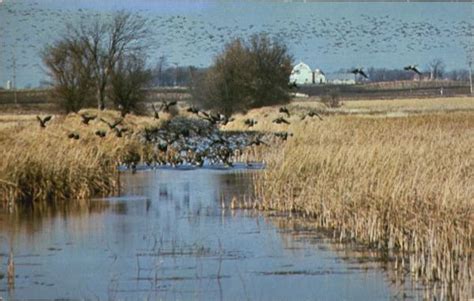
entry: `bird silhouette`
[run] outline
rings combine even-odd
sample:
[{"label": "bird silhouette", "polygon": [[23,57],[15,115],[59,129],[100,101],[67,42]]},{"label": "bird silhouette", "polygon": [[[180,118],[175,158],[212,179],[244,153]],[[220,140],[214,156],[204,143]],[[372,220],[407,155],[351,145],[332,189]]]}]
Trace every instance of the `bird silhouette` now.
[{"label": "bird silhouette", "polygon": [[287,114],[287,116],[289,119],[290,115],[289,111],[287,107],[280,107],[279,109],[279,113],[283,113]]},{"label": "bird silhouette", "polygon": [[244,124],[248,126],[249,128],[252,127],[258,123],[255,119],[249,119],[251,118],[247,119],[244,122]]},{"label": "bird silhouette", "polygon": [[104,138],[106,136],[106,132],[102,130],[97,130],[95,133],[95,135],[100,136],[98,137]]},{"label": "bird silhouette", "polygon": [[197,115],[198,113],[199,115],[199,109],[194,106],[192,106],[188,108],[187,109],[186,111]]},{"label": "bird silhouette", "polygon": [[284,141],[286,141],[287,140],[289,136],[293,136],[293,134],[292,133],[284,132],[278,132],[274,134],[275,136],[280,138]]},{"label": "bird silhouette", "polygon": [[258,146],[264,144],[262,145],[267,145],[268,147],[268,144],[259,137],[256,137],[250,141],[248,145],[249,146],[255,145]]},{"label": "bird silhouette", "polygon": [[99,120],[107,124],[111,130],[115,129],[117,126],[123,122],[123,118],[122,118],[118,120],[113,123],[110,123],[102,118]]},{"label": "bird silhouette", "polygon": [[351,69],[351,73],[353,73],[355,75],[359,74],[360,75],[367,79],[368,79],[368,77],[362,69],[363,68],[356,68],[352,70]]},{"label": "bird silhouette", "polygon": [[408,71],[412,71],[418,74],[419,75],[421,75],[421,72],[417,69],[417,65],[407,65],[409,66],[405,66],[404,69],[404,70]]},{"label": "bird silhouette", "polygon": [[307,116],[313,118],[311,117],[317,116],[320,120],[324,120],[323,119],[319,113],[313,110],[311,111],[310,111],[306,114],[302,116],[301,120],[304,120]]},{"label": "bird silhouette", "polygon": [[278,124],[284,123],[286,124],[290,124],[290,122],[286,120],[286,119],[282,117],[279,117],[275,119],[271,122]]},{"label": "bird silhouette", "polygon": [[75,133],[73,132],[68,134],[68,138],[71,139],[77,140],[81,138],[80,137],[78,133]]},{"label": "bird silhouette", "polygon": [[162,104],[160,108],[161,111],[168,113],[170,108],[173,106],[177,105],[177,101],[174,101],[168,102],[164,100],[163,99]]},{"label": "bird silhouette", "polygon": [[96,119],[97,115],[90,116],[85,114],[81,114],[82,122],[83,124],[88,125],[90,121]]},{"label": "bird silhouette", "polygon": [[41,128],[45,128],[46,127],[46,123],[52,119],[52,116],[48,115],[50,116],[47,116],[43,118],[39,117],[41,116],[36,116],[38,121],[39,121],[40,125]]}]

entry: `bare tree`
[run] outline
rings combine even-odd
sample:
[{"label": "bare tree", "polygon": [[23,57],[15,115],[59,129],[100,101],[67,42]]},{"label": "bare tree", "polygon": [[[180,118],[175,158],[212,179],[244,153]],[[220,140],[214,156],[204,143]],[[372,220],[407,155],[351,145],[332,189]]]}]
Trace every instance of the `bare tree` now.
[{"label": "bare tree", "polygon": [[163,55],[159,57],[156,67],[155,72],[156,70],[155,78],[156,76],[157,84],[158,86],[162,86],[163,80],[163,73],[164,69],[166,66],[166,57]]},{"label": "bare tree", "polygon": [[120,109],[122,117],[131,112],[138,109],[139,104],[143,101],[145,97],[143,89],[144,87],[151,78],[151,74],[145,67],[145,60],[141,58],[143,56],[130,55],[126,56],[122,56],[117,62],[111,73],[110,83],[109,87],[110,91],[109,95],[114,104]]},{"label": "bare tree", "polygon": [[48,70],[48,75],[51,77],[53,86],[53,96],[60,100],[60,103],[66,112],[77,112],[84,106],[89,103],[93,96],[92,87],[92,71],[89,65],[84,60],[84,56],[78,55],[82,50],[84,45],[77,41],[59,41],[53,45],[45,48],[42,54],[43,61]]},{"label": "bare tree", "polygon": [[108,22],[103,22],[97,18],[91,22],[83,22],[78,26],[68,25],[68,31],[64,39],[71,43],[79,41],[83,47],[80,53],[75,54],[84,56],[83,61],[87,62],[91,67],[96,93],[97,100],[99,109],[103,109],[105,105],[106,90],[111,74],[119,60],[125,55],[140,51],[145,47],[144,41],[147,34],[147,24],[146,20],[137,15],[120,11],[113,16]]},{"label": "bare tree", "polygon": [[443,61],[441,59],[437,58],[435,59],[434,59],[428,64],[430,71],[430,79],[432,80],[436,79],[440,79],[442,78],[445,71],[445,65]]}]

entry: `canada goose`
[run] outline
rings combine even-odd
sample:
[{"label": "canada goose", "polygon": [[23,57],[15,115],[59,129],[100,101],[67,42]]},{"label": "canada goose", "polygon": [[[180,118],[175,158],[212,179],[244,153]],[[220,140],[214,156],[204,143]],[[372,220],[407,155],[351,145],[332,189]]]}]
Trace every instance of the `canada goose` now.
[{"label": "canada goose", "polygon": [[417,69],[417,65],[407,65],[409,66],[405,66],[404,69],[404,70],[408,71],[412,71],[418,74],[419,75],[421,75],[421,72]]},{"label": "canada goose", "polygon": [[279,109],[279,113],[283,113],[287,114],[287,116],[289,119],[290,115],[289,111],[287,107],[280,107]]},{"label": "canada goose", "polygon": [[85,114],[81,114],[82,122],[83,124],[88,125],[90,121],[96,119],[97,115],[91,116],[89,116]]},{"label": "canada goose", "polygon": [[230,122],[234,121],[236,119],[232,118],[229,118],[229,117],[225,115],[221,115],[220,117],[221,117],[220,119],[220,123],[225,126],[226,125]]},{"label": "canada goose", "polygon": [[293,134],[292,133],[284,132],[278,132],[274,134],[275,136],[280,138],[284,141],[286,141],[289,136],[293,136]]},{"label": "canada goose", "polygon": [[186,111],[197,115],[198,113],[199,115],[199,109],[194,106],[192,106],[188,108],[187,109]]},{"label": "canada goose", "polygon": [[164,112],[169,112],[170,107],[173,106],[177,105],[177,101],[173,101],[169,102],[166,101],[162,101],[162,106],[161,104],[160,110]]},{"label": "canada goose", "polygon": [[79,134],[75,133],[71,132],[73,133],[69,133],[68,136],[69,137],[67,138],[76,140],[80,139],[80,138]]},{"label": "canada goose", "polygon": [[302,116],[301,120],[303,120],[307,117],[306,116],[313,118],[312,117],[316,116],[321,120],[323,120],[321,116],[315,111],[311,111],[306,114]]},{"label": "canada goose", "polygon": [[355,75],[359,74],[365,78],[368,79],[368,77],[362,69],[363,68],[356,68],[352,70],[351,73],[353,73]]},{"label": "canada goose", "polygon": [[271,122],[279,124],[284,123],[289,124],[291,123],[282,117],[280,117],[275,119]]},{"label": "canada goose", "polygon": [[221,121],[221,117],[220,114],[206,113],[208,112],[201,111],[201,112],[203,116],[204,117],[200,117],[207,121],[211,123],[209,124],[215,125]]},{"label": "canada goose", "polygon": [[39,121],[40,125],[41,128],[45,128],[46,127],[46,123],[52,119],[52,115],[51,117],[50,115],[43,118],[43,120],[40,116],[36,116],[38,121]]},{"label": "canada goose", "polygon": [[244,122],[244,124],[248,126],[248,127],[252,127],[258,123],[256,120],[252,119],[248,118],[250,119],[246,119]]},{"label": "canada goose", "polygon": [[154,119],[159,119],[159,113],[154,104],[152,104],[152,108],[154,112]]},{"label": "canada goose", "polygon": [[106,136],[106,132],[102,130],[97,130],[95,133],[95,135],[100,136],[98,137],[104,138]]},{"label": "canada goose", "polygon": [[268,145],[267,143],[260,139],[260,137],[257,137],[255,138],[251,141],[250,142],[248,145],[249,146],[255,145],[258,146],[262,144],[264,145]]},{"label": "canada goose", "polygon": [[162,152],[166,152],[168,147],[168,144],[165,142],[160,142],[162,143],[158,143],[158,146],[157,144],[159,150]]},{"label": "canada goose", "polygon": [[100,121],[101,121],[107,124],[111,130],[115,129],[117,126],[123,122],[123,118],[122,118],[118,120],[113,123],[109,123],[109,122],[101,118]]}]

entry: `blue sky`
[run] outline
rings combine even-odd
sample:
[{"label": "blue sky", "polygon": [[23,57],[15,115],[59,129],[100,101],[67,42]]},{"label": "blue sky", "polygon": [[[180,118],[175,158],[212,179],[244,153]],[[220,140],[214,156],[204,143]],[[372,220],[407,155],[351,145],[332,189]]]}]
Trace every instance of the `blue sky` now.
[{"label": "blue sky", "polygon": [[448,69],[467,68],[467,47],[474,44],[474,5],[470,3],[300,3],[207,1],[154,1],[150,0],[128,1],[93,1],[89,0],[61,1],[57,0],[17,1],[5,0],[0,6],[0,82],[1,86],[12,77],[12,57],[16,57],[18,86],[38,85],[39,81],[46,78],[39,54],[42,48],[59,37],[67,22],[77,23],[82,17],[86,19],[97,13],[104,18],[119,9],[133,11],[149,19],[152,31],[148,59],[149,64],[153,65],[161,55],[166,56],[169,65],[192,65],[204,67],[212,63],[212,59],[222,48],[224,44],[234,37],[246,37],[253,33],[264,31],[287,44],[296,62],[304,61],[313,68],[319,68],[327,72],[359,66],[367,68],[372,67],[400,68],[408,64],[418,64],[423,70],[429,61],[435,58],[442,58]]}]

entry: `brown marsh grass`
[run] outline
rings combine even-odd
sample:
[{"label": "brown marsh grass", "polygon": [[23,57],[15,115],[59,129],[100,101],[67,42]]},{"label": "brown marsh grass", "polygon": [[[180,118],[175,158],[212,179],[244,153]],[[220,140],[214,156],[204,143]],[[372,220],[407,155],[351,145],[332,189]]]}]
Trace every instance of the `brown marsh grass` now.
[{"label": "brown marsh grass", "polygon": [[[150,118],[138,117],[130,115],[125,118],[123,125],[132,130],[122,138],[117,138],[113,131],[108,130],[107,125],[99,120],[91,121],[88,126],[81,123],[81,118],[76,114],[70,114],[66,116],[56,115],[46,128],[40,128],[34,116],[18,116],[14,124],[12,115],[1,118],[9,122],[0,129],[0,199],[4,202],[12,203],[19,201],[35,203],[39,201],[54,201],[74,199],[84,200],[96,195],[105,195],[110,194],[117,190],[119,186],[117,166],[134,152],[141,156],[143,147],[133,133],[146,125],[158,123]],[[103,112],[100,117],[110,121],[120,118],[118,112]],[[94,134],[97,129],[107,131],[107,136],[103,139]],[[80,140],[69,139],[67,135],[71,133],[76,133],[80,135]],[[98,113],[94,111],[90,111],[91,116]]]},{"label": "brown marsh grass", "polygon": [[[228,127],[233,129],[244,128],[243,119],[249,117],[256,118],[259,123],[253,128],[264,131],[288,131],[294,134],[287,142],[270,150],[266,157],[267,169],[257,178],[255,186],[258,203],[251,206],[267,210],[275,210],[303,215],[312,219],[318,227],[332,230],[340,240],[356,241],[383,251],[394,251],[396,267],[426,281],[442,281],[449,283],[460,281],[469,282],[473,275],[474,199],[474,113],[468,112],[426,114],[387,118],[370,118],[349,115],[323,116],[324,121],[293,116],[289,118],[291,125],[277,125],[270,121],[277,116],[277,108],[267,108],[249,112],[246,116],[239,116],[234,124]],[[289,111],[300,113],[300,109],[293,103]]]}]

